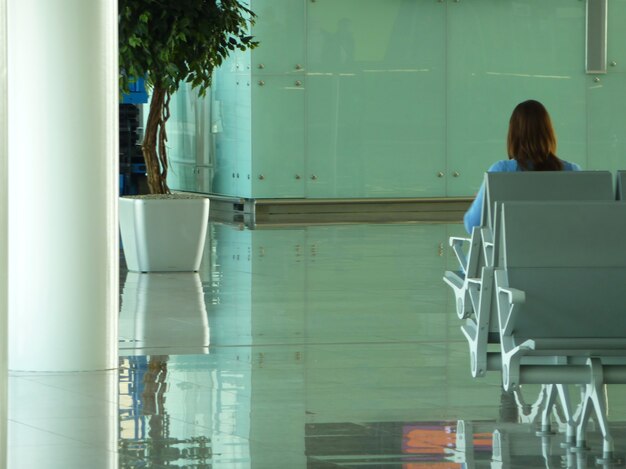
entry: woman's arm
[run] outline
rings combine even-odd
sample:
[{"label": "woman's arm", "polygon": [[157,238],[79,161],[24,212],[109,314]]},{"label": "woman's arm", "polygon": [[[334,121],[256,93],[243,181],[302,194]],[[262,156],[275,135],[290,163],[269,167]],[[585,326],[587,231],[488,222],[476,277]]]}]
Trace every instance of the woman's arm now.
[{"label": "woman's arm", "polygon": [[473,227],[480,225],[481,220],[482,208],[484,196],[484,182],[483,182],[475,198],[470,207],[467,211],[464,216],[464,223],[466,231],[471,235]]}]

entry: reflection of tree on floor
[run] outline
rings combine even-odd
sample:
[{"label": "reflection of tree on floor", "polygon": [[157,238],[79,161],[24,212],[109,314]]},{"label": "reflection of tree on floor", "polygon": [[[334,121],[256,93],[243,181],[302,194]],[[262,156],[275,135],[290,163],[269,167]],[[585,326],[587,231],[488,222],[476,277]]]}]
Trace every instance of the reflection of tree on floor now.
[{"label": "reflection of tree on floor", "polygon": [[165,394],[167,387],[167,366],[168,356],[155,355],[150,357],[148,364],[148,368],[144,376],[144,390],[142,395],[143,405],[143,414],[149,417],[149,425],[148,436],[152,443],[151,460],[155,463],[162,463],[178,459],[178,455],[168,451],[169,435],[169,419],[165,409]]},{"label": "reflection of tree on floor", "polygon": [[[171,436],[170,421],[166,403],[166,394],[168,390],[168,367],[169,355],[154,355],[149,358],[143,374],[139,373],[131,375],[137,379],[142,378],[143,391],[139,394],[132,397],[140,402],[135,403],[143,419],[147,418],[148,428],[145,439],[138,437],[132,440],[128,439],[120,439],[120,469],[146,467],[144,462],[149,461],[151,466],[184,467],[192,467],[196,469],[209,469],[212,456],[211,438],[202,436],[180,439]],[[136,388],[140,383],[134,383]]]},{"label": "reflection of tree on floor", "polygon": [[150,357],[147,370],[143,376],[144,390],[142,394],[143,402],[143,415],[150,416],[161,415],[165,414],[165,393],[167,385],[166,381],[167,377],[167,364],[169,357],[166,355],[154,355]]}]

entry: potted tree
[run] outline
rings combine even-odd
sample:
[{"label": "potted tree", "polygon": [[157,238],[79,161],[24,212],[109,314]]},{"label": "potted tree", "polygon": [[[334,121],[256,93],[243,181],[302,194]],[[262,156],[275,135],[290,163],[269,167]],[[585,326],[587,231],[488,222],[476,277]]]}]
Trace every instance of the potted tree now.
[{"label": "potted tree", "polygon": [[127,93],[130,83],[142,76],[151,95],[142,149],[146,167],[149,196],[120,197],[120,225],[125,255],[129,271],[198,271],[207,228],[209,199],[204,197],[172,195],[167,185],[168,168],[166,123],[170,115],[169,106],[171,96],[186,82],[203,97],[211,84],[213,72],[233,50],[253,48],[259,44],[247,33],[256,15],[238,0],[119,0],[119,46],[120,90]]}]

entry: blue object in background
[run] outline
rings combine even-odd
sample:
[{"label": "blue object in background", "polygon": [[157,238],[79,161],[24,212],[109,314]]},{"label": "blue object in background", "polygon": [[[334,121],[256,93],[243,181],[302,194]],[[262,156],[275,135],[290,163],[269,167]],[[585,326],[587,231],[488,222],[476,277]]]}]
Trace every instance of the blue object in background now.
[{"label": "blue object in background", "polygon": [[122,98],[122,103],[127,104],[140,104],[148,102],[148,94],[145,88],[145,81],[143,78],[139,78],[134,82],[129,84],[130,93],[124,94]]},{"label": "blue object in background", "polygon": [[[141,104],[127,103],[121,103],[119,106],[119,141],[120,145],[119,152],[120,195],[132,195],[140,193],[145,185],[145,179],[146,169],[140,143],[141,111]],[[129,96],[129,99],[137,99],[137,96]]]}]

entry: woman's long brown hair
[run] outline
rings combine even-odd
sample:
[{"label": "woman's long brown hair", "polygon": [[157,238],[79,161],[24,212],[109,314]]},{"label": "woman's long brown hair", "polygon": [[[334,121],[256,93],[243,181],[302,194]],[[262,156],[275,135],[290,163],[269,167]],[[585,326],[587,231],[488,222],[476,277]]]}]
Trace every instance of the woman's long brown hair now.
[{"label": "woman's long brown hair", "polygon": [[517,105],[510,118],[507,140],[508,155],[510,159],[515,159],[522,170],[548,171],[563,170],[563,164],[556,154],[557,143],[550,117],[546,109],[540,102],[533,100],[528,100]]}]

